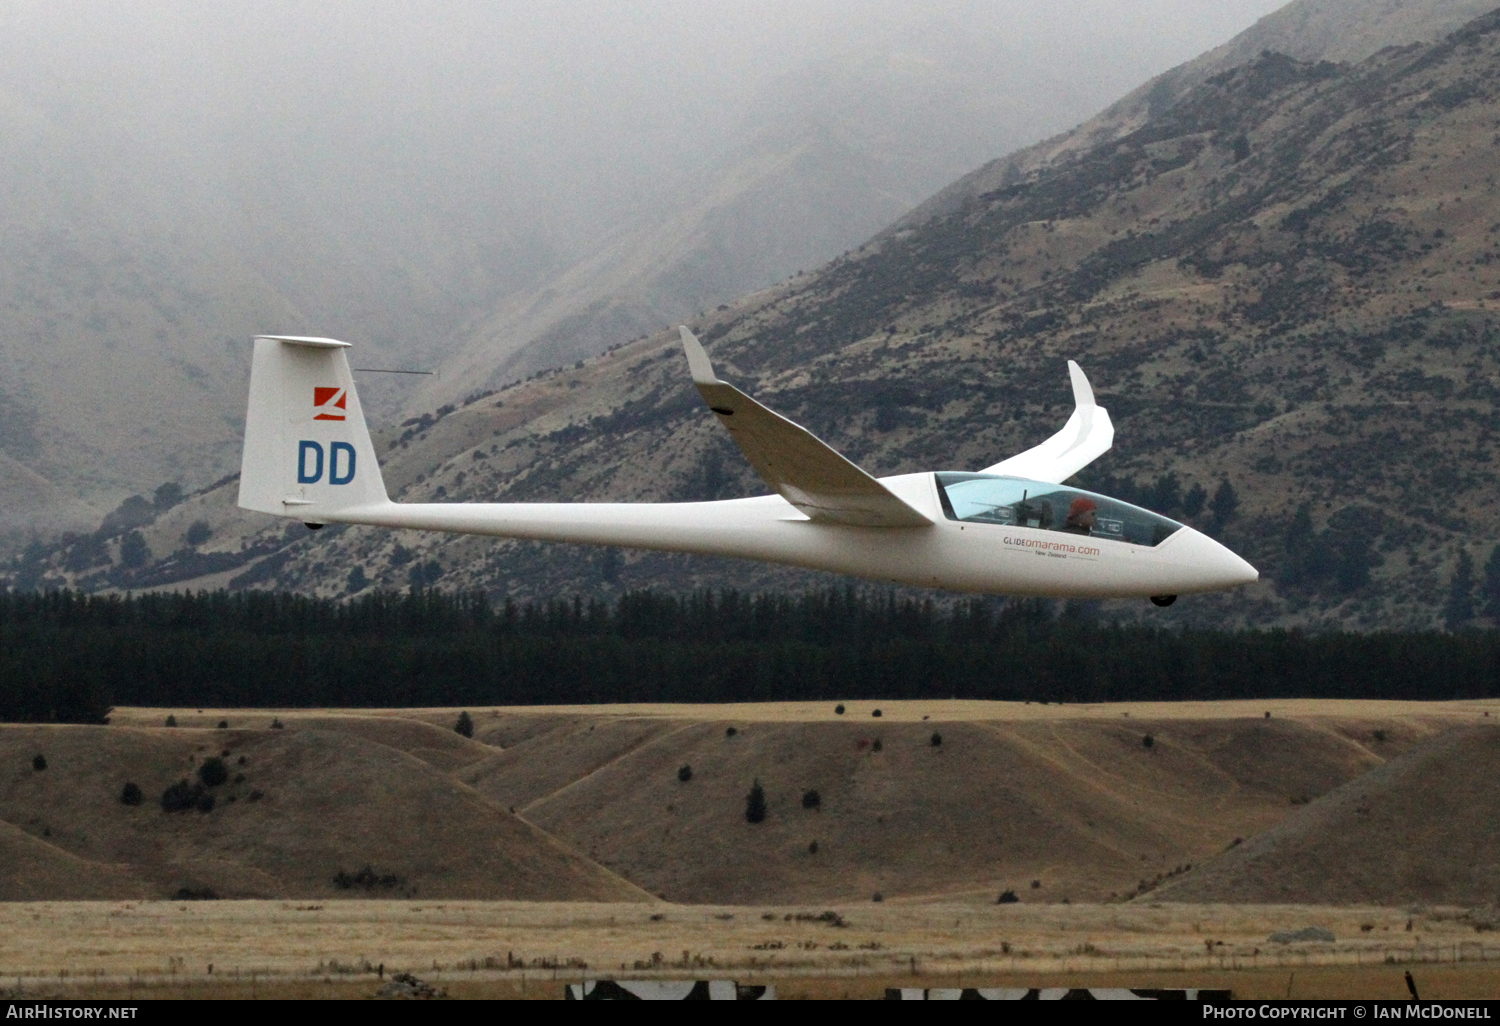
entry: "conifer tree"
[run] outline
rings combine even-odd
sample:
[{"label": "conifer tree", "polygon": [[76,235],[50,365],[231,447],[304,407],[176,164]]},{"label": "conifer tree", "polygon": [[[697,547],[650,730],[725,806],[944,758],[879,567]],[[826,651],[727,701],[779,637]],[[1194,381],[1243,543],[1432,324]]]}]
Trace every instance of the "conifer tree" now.
[{"label": "conifer tree", "polygon": [[1500,545],[1495,545],[1484,567],[1484,576],[1481,586],[1481,596],[1483,600],[1482,614],[1500,620]]},{"label": "conifer tree", "polygon": [[467,711],[461,711],[453,729],[454,731],[467,738],[473,738],[474,726],[472,719]]},{"label": "conifer tree", "polygon": [[1459,630],[1473,620],[1475,614],[1473,561],[1466,549],[1460,548],[1456,565],[1450,584],[1449,593],[1445,609],[1445,624],[1449,632]]},{"label": "conifer tree", "polygon": [[747,822],[754,824],[760,823],[766,818],[767,810],[764,792],[760,781],[756,778],[750,791],[747,795],[745,815]]}]

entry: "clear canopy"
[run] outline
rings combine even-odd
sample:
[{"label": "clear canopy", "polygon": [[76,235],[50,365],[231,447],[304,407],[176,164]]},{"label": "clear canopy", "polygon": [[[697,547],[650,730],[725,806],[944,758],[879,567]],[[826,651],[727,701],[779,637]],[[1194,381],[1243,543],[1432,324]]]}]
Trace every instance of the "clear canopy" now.
[{"label": "clear canopy", "polygon": [[1019,526],[1155,547],[1183,525],[1144,509],[1105,496],[1069,487],[1024,479],[972,473],[943,472],[936,475],[945,515],[950,519],[974,523]]}]

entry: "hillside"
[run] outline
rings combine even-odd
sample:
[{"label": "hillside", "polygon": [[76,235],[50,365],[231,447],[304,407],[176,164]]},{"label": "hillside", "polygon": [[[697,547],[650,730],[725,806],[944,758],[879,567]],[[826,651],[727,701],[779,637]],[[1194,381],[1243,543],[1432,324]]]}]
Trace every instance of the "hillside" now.
[{"label": "hillside", "polygon": [[[1444,596],[1460,550],[1482,565],[1500,528],[1489,417],[1495,397],[1494,306],[1500,299],[1500,198],[1493,176],[1498,19],[1488,16],[1442,43],[1385,52],[1353,66],[1303,64],[1274,54],[1210,80],[1136,132],[932,221],[902,231],[695,322],[724,374],[878,473],[984,466],[1049,434],[1066,414],[1065,358],[1082,361],[1118,425],[1116,448],[1080,478],[1216,531],[1262,569],[1262,583],[1234,595],[1179,602],[1165,617],[1219,623],[1423,627],[1442,622]],[[393,494],[406,499],[692,499],[758,493],[760,485],[692,393],[676,340],[664,333],[384,433],[381,445]],[[188,501],[142,531],[153,553],[180,552],[188,524],[201,517],[217,532],[203,549],[222,553],[225,582],[343,592],[355,567],[369,586],[424,582],[522,596],[652,586],[805,584],[809,576],[750,564],[628,553],[621,562],[589,550],[332,528],[315,535],[233,511],[233,485]],[[111,541],[86,574],[66,570],[77,547],[36,554],[31,581],[110,580]],[[1240,504],[1215,513],[1190,486],[1212,493],[1229,480]],[[173,580],[169,565],[138,585]]]},{"label": "hillside", "polygon": [[[314,719],[277,731],[261,716],[255,730],[136,727],[9,727],[0,732],[6,775],[0,782],[0,845],[17,854],[0,898],[170,896],[182,889],[224,897],[461,896],[539,900],[637,900],[645,896],[614,875],[563,850],[555,841],[456,783],[446,773],[456,761],[457,735],[415,723],[399,725]],[[231,780],[210,790],[215,800],[209,811],[164,812],[158,797],[178,779],[191,779],[206,759],[222,754]],[[133,807],[120,801],[126,782],[138,784],[145,799]],[[368,865],[379,879],[338,883],[340,872],[355,877]],[[467,760],[481,758],[488,750],[470,742]],[[45,755],[45,770],[32,769],[35,754]]]},{"label": "hillside", "polygon": [[[0,726],[0,850],[7,854],[0,899],[168,897],[183,888],[228,897],[296,898],[383,897],[631,901],[653,895],[684,903],[868,902],[871,897],[990,904],[1006,889],[1024,903],[1122,901],[1177,877],[1240,839],[1285,829],[1324,803],[1304,803],[1405,764],[1447,728],[1481,719],[1491,703],[1310,702],[1059,705],[931,701],[886,703],[849,703],[842,717],[825,703],[474,710],[474,740],[453,733],[455,710],[308,711],[121,709],[108,727]],[[165,812],[157,800],[166,787],[223,750],[232,778],[214,788],[211,811]],[[768,812],[758,825],[745,821],[746,793],[759,780]],[[134,807],[119,801],[125,781],[139,783],[145,800]],[[1442,900],[1471,903],[1470,889],[1455,883]],[[1432,869],[1448,864],[1428,852],[1412,862]],[[375,879],[335,881],[369,866]]]},{"label": "hillside", "polygon": [[1434,42],[1496,7],[1490,0],[1293,0],[1229,41],[1150,80],[1078,126],[1045,141],[989,161],[936,193],[891,227],[893,232],[951,212],[982,194],[1016,183],[1022,175],[1068,159],[1093,147],[1110,143],[1137,129],[1210,78],[1251,61],[1264,52],[1278,53],[1306,62],[1358,62],[1387,47]]},{"label": "hillside", "polygon": [[[398,3],[310,8],[278,0],[248,8],[105,10],[68,0],[0,12],[0,172],[5,183],[0,242],[0,548],[92,529],[124,498],[173,480],[197,489],[237,468],[250,335],[271,332],[336,336],[360,344],[363,368],[443,369],[436,379],[361,374],[366,408],[393,417],[413,405],[428,410],[538,367],[571,361],[825,261],[859,242],[978,161],[1065,127],[1114,94],[1065,87],[1034,56],[993,75],[994,31],[957,35],[904,16],[893,39],[861,38],[867,68],[810,40],[778,47],[750,74],[738,49],[717,71],[684,54],[664,75],[659,47],[685,29],[666,24],[650,48],[615,40],[590,64],[585,53],[610,17],[567,22],[521,8],[450,5],[433,14]],[[754,47],[796,29],[790,11]],[[1155,67],[1126,56],[1132,83]],[[565,55],[550,53],[544,37],[555,32]],[[268,79],[250,53],[281,69]],[[532,341],[532,356],[506,363]]]},{"label": "hillside", "polygon": [[1499,811],[1492,785],[1500,740],[1492,726],[1446,732],[1331,792],[1283,820],[1280,824],[1163,887],[1152,897],[1163,901],[1283,904],[1492,904],[1500,890],[1500,868],[1495,857]]}]

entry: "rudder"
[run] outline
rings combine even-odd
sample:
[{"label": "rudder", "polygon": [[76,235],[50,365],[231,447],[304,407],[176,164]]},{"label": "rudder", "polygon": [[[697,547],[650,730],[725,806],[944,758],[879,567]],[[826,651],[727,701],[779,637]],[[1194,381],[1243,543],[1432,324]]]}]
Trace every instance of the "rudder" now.
[{"label": "rudder", "polygon": [[341,509],[389,502],[345,353],[350,344],[330,339],[259,335],[255,338],[238,503],[239,507],[319,524]]}]

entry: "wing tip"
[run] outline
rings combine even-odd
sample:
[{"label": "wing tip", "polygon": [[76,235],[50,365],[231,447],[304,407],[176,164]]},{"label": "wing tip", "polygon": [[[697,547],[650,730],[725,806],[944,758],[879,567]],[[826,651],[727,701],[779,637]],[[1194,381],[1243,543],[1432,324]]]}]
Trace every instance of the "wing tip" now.
[{"label": "wing tip", "polygon": [[688,362],[691,375],[696,384],[707,385],[719,383],[709,358],[701,343],[693,332],[685,325],[679,325],[680,336]]},{"label": "wing tip", "polygon": [[1077,362],[1070,359],[1067,363],[1075,401],[1075,406],[1080,408],[1095,406],[1096,400],[1090,383],[1086,375]]}]

